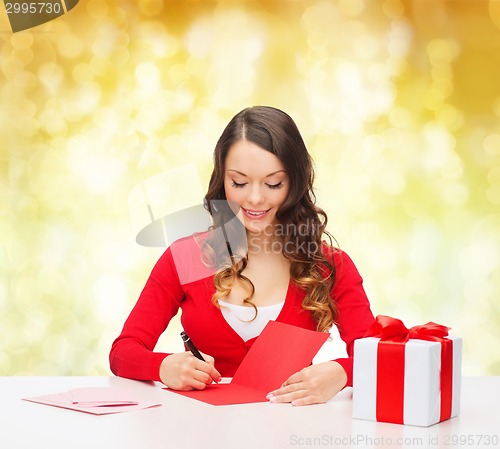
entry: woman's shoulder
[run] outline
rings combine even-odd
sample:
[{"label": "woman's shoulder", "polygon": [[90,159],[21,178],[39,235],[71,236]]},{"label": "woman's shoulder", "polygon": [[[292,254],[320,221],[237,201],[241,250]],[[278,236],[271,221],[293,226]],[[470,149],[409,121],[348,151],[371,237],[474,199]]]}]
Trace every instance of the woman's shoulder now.
[{"label": "woman's shoulder", "polygon": [[344,251],[330,243],[329,243],[325,240],[323,240],[321,245],[321,249],[323,254],[327,259],[331,261],[337,257],[341,257],[344,252]]},{"label": "woman's shoulder", "polygon": [[332,263],[337,271],[343,268],[350,268],[355,267],[354,263],[349,255],[343,250],[338,247],[331,244],[323,240],[322,245],[322,252],[329,262]]},{"label": "woman's shoulder", "polygon": [[164,266],[168,265],[175,270],[181,284],[185,284],[197,281],[214,275],[215,269],[205,260],[207,260],[204,248],[204,243],[207,237],[207,232],[193,234],[185,237],[180,238],[171,243],[164,252],[158,261],[159,265]]}]

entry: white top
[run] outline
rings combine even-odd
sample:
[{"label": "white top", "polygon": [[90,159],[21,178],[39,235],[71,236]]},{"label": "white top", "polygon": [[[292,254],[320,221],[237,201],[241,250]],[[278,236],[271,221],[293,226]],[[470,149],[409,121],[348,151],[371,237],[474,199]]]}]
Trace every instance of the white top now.
[{"label": "white top", "polygon": [[219,300],[222,314],[228,323],[239,336],[245,341],[247,341],[259,335],[270,320],[275,320],[283,307],[285,301],[268,306],[257,307],[258,313],[255,317],[255,309],[250,306],[235,305],[221,300]]}]

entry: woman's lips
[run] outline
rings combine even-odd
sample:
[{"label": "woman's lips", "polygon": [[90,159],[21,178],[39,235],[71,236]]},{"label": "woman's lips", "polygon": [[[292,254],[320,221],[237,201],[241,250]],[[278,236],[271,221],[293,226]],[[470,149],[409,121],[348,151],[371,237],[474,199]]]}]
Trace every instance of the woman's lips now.
[{"label": "woman's lips", "polygon": [[265,210],[253,210],[242,208],[241,208],[245,216],[250,219],[255,220],[259,220],[265,217],[271,209]]}]

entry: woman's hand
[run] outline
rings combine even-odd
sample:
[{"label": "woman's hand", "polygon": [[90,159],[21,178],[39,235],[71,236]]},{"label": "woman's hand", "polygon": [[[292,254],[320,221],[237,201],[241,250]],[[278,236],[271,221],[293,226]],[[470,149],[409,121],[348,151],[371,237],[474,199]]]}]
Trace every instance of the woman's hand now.
[{"label": "woman's hand", "polygon": [[214,366],[214,358],[208,355],[203,354],[205,361],[200,360],[187,351],[182,353],[175,353],[168,356],[162,361],[160,368],[160,378],[165,385],[174,390],[189,390],[196,389],[201,390],[213,382],[220,382],[221,376]]},{"label": "woman's hand", "polygon": [[289,377],[280,388],[273,391],[267,395],[267,399],[271,402],[290,402],[294,405],[306,405],[326,402],[338,393],[347,384],[347,374],[341,365],[334,361],[329,361],[307,367]]}]

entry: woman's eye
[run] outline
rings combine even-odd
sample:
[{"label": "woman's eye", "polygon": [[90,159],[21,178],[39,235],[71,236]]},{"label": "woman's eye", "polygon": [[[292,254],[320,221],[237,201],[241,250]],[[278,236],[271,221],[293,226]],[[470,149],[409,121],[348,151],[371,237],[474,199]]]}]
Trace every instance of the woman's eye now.
[{"label": "woman's eye", "polygon": [[279,189],[283,187],[283,182],[280,182],[276,184],[265,184],[271,189]]},{"label": "woman's eye", "polygon": [[238,183],[233,180],[232,183],[232,187],[238,188],[242,188],[243,187],[247,184],[245,183]]}]

